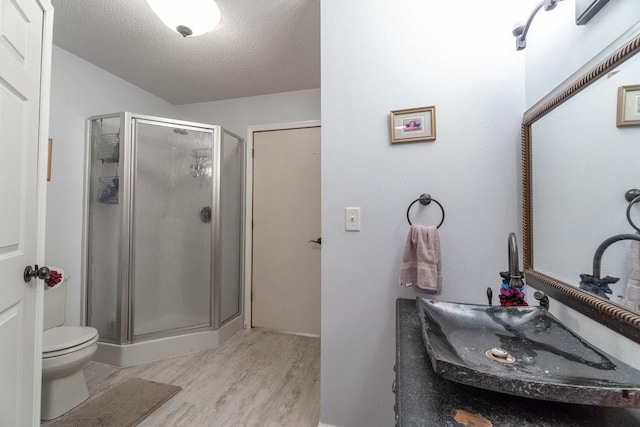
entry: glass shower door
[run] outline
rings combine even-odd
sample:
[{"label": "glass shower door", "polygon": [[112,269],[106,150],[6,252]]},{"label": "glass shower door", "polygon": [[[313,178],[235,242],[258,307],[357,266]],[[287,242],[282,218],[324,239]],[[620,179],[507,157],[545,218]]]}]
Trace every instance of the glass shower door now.
[{"label": "glass shower door", "polygon": [[130,315],[131,335],[133,339],[146,335],[158,335],[166,332],[212,326],[211,305],[212,226],[214,222],[213,149],[214,135],[212,129],[182,126],[137,119],[134,126],[134,178],[132,203],[133,219],[132,234],[131,311]]}]

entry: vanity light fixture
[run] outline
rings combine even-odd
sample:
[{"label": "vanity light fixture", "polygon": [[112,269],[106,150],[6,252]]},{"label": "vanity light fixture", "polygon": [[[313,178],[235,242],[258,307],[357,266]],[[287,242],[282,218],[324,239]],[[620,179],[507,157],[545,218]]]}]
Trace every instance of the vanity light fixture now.
[{"label": "vanity light fixture", "polygon": [[149,5],[156,15],[172,30],[176,31],[184,37],[200,35],[213,30],[219,23],[221,19],[220,9],[214,0],[146,0]]},{"label": "vanity light fixture", "polygon": [[549,11],[555,8],[559,2],[564,0],[544,0],[537,4],[527,20],[525,24],[516,26],[512,31],[512,33],[516,38],[516,50],[523,50],[526,46],[526,37],[531,24],[533,19],[540,9],[544,8],[545,11]]}]

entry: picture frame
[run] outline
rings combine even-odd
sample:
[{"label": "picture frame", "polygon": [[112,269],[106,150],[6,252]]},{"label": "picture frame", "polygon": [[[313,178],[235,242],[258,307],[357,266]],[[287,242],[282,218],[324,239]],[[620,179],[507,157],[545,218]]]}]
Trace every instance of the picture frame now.
[{"label": "picture frame", "polygon": [[398,143],[436,140],[436,113],[435,106],[423,107],[398,110],[391,111],[390,115],[391,123],[391,143]]},{"label": "picture frame", "polygon": [[619,87],[618,92],[617,114],[616,127],[631,126],[640,126],[640,85],[632,85],[628,86],[623,86]]}]

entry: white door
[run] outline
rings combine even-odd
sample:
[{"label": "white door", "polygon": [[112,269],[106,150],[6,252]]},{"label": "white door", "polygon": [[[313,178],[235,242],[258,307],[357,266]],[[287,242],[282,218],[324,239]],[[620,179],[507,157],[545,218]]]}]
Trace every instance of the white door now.
[{"label": "white door", "polygon": [[320,273],[321,245],[310,241],[321,237],[320,230],[320,127],[260,132],[254,133],[253,208],[253,276],[252,325],[284,331],[320,335]]},{"label": "white door", "polygon": [[42,311],[42,280],[33,280],[28,284],[22,279],[25,266],[35,264],[42,255],[42,231],[39,227],[42,216],[44,178],[39,164],[43,164],[39,142],[44,137],[40,134],[42,54],[43,46],[43,8],[36,0],[0,0],[0,426],[23,426],[39,424],[40,398]]}]

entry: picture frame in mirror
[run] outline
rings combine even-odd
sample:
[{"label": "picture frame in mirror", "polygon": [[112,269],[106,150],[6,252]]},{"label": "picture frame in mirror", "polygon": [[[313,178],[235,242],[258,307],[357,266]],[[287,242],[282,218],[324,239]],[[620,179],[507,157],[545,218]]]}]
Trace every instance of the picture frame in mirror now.
[{"label": "picture frame in mirror", "polygon": [[616,127],[627,126],[640,126],[640,85],[632,85],[628,86],[623,86],[619,87],[618,92],[617,118]]}]

